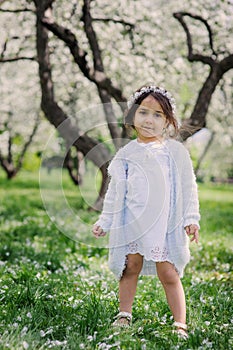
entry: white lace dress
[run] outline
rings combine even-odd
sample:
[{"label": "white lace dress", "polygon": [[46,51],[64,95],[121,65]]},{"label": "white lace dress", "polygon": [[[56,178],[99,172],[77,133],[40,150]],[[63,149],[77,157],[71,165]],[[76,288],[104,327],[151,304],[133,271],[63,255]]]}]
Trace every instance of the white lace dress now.
[{"label": "white lace dress", "polygon": [[169,256],[167,237],[167,231],[170,203],[170,188],[169,165],[169,154],[166,145],[166,141],[162,143],[151,142],[146,144],[135,141],[139,145],[145,148],[145,157],[139,160],[133,159],[129,161],[128,170],[128,190],[126,195],[125,212],[125,220],[127,240],[127,254],[132,254],[139,253],[144,257],[143,268],[141,274],[151,274],[156,272],[155,262],[160,262],[167,261],[172,262]]},{"label": "white lace dress", "polygon": [[105,232],[109,232],[109,267],[117,279],[121,278],[125,267],[126,256],[131,253],[140,253],[144,258],[143,268],[141,274],[151,275],[156,274],[156,262],[167,261],[173,263],[180,276],[183,276],[184,269],[190,258],[189,240],[185,232],[184,227],[191,224],[199,225],[200,215],[196,181],[189,153],[181,143],[174,140],[169,139],[161,144],[152,143],[148,144],[139,143],[135,140],[131,141],[117,152],[110,164],[108,170],[111,180],[105,198],[102,212],[96,224],[102,227]]}]

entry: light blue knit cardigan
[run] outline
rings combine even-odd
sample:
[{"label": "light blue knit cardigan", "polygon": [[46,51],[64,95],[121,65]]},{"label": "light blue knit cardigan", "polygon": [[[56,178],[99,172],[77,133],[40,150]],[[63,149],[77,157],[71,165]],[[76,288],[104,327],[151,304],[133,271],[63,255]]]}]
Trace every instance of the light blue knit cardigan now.
[{"label": "light blue knit cardigan", "polygon": [[[171,191],[170,196],[170,209],[167,235],[168,239],[169,261],[173,263],[180,276],[182,278],[184,269],[190,259],[189,240],[185,231],[184,227],[191,224],[195,224],[199,226],[200,215],[196,181],[189,153],[181,143],[174,140],[170,139],[166,141],[166,146],[169,154]],[[109,266],[111,270],[115,275],[117,279],[120,279],[124,270],[126,262],[127,236],[124,230],[125,197],[127,189],[127,175],[128,161],[133,157],[135,162],[135,156],[139,163],[146,155],[147,150],[139,145],[134,141],[130,141],[128,144],[119,150],[113,159],[108,169],[111,178],[104,202],[103,210],[96,224],[100,225],[105,232],[110,231],[109,242]],[[154,262],[148,270],[142,269],[141,274],[156,274],[156,268]]]}]

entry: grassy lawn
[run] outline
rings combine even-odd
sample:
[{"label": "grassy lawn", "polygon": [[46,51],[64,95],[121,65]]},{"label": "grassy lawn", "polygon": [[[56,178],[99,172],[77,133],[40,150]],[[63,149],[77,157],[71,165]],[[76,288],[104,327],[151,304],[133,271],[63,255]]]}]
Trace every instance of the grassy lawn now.
[{"label": "grassy lawn", "polygon": [[[117,291],[117,282],[109,271],[107,265],[107,250],[98,245],[90,232],[91,225],[97,217],[96,213],[87,211],[88,203],[91,199],[93,191],[88,192],[88,187],[81,190],[81,195],[73,186],[65,175],[63,180],[64,199],[59,192],[54,175],[48,176],[44,172],[40,187],[37,174],[21,173],[17,178],[9,182],[0,176],[0,315],[0,349],[94,349],[98,350],[117,349],[133,350],[140,349],[220,349],[224,350],[233,348],[232,275],[233,219],[233,185],[199,185],[201,207],[201,241],[199,245],[191,245],[192,259],[186,270],[183,280],[187,300],[190,335],[188,341],[180,340],[171,332],[172,320],[161,285],[156,277],[140,277],[133,313],[134,322],[131,328],[123,330],[113,329],[111,324],[118,308]],[[64,202],[69,210],[64,209]]]}]

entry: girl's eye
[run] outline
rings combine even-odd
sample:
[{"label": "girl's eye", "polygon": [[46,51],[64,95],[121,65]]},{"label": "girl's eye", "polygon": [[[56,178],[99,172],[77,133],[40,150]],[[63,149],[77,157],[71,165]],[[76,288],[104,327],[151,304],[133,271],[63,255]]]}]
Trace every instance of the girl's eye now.
[{"label": "girl's eye", "polygon": [[[143,111],[139,111],[139,114],[143,116],[145,116],[149,113],[148,112],[141,110]],[[161,114],[160,113],[157,113],[153,114],[153,117],[158,118],[162,117],[161,116]]]}]

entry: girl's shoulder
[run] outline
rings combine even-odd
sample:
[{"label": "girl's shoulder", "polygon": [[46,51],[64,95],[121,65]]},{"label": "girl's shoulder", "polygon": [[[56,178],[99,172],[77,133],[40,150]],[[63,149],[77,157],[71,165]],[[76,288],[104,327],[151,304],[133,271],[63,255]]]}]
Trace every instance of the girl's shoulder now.
[{"label": "girl's shoulder", "polygon": [[123,146],[117,151],[116,156],[122,156],[126,155],[126,156],[133,151],[138,148],[139,148],[137,143],[136,140],[130,140],[128,143]]},{"label": "girl's shoulder", "polygon": [[182,148],[184,147],[182,143],[179,141],[175,139],[169,138],[168,140],[167,138],[167,142],[166,140],[168,146],[172,147],[177,148],[177,149]]},{"label": "girl's shoulder", "polygon": [[184,144],[179,141],[173,139],[169,139],[168,141],[167,139],[167,147],[170,157],[170,158],[174,163],[175,161],[176,166],[183,168],[184,168],[190,164],[191,164],[191,159],[190,154],[188,150],[185,146]]},{"label": "girl's shoulder", "polygon": [[[115,156],[116,158],[120,157],[121,158],[127,158],[130,156],[134,155],[140,157],[140,155],[144,150],[144,148],[139,145],[136,140],[130,140],[129,142],[118,150]],[[171,155],[175,156],[184,154],[188,152],[186,148],[180,141],[173,139],[167,139],[165,143],[165,146]]]},{"label": "girl's shoulder", "polygon": [[175,153],[179,152],[184,153],[188,152],[185,146],[180,141],[173,139],[168,139],[166,142],[166,144],[168,148],[171,153]]},{"label": "girl's shoulder", "polygon": [[128,160],[131,158],[132,154],[136,154],[134,146],[135,147],[137,147],[135,140],[131,141],[130,141],[125,145],[118,150],[112,159],[109,165],[108,170],[109,175],[116,178],[117,179],[123,179],[125,176],[125,170],[127,170],[128,166]]}]

